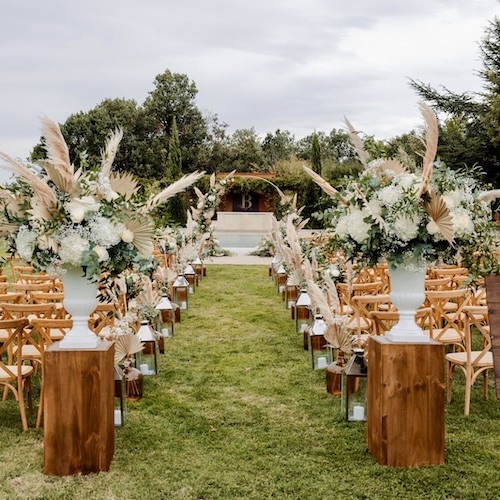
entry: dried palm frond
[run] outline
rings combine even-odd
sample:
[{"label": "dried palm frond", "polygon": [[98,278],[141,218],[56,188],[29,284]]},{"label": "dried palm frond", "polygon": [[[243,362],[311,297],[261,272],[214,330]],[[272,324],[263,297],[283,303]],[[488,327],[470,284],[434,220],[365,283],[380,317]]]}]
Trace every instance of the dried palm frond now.
[{"label": "dried palm frond", "polygon": [[70,160],[68,146],[62,134],[58,123],[46,116],[42,116],[42,134],[45,140],[44,146],[47,153],[47,161],[43,163],[49,177],[62,192],[72,192],[74,188],[74,168]]},{"label": "dried palm frond", "polygon": [[430,200],[424,204],[424,208],[433,221],[435,222],[444,238],[452,245],[454,242],[454,234],[452,218],[448,208],[442,196],[433,191],[430,194]]},{"label": "dried palm frond", "polygon": [[154,226],[152,222],[149,218],[142,217],[134,214],[128,218],[124,218],[124,222],[127,229],[131,231],[134,235],[132,243],[133,245],[142,256],[147,257],[151,256],[154,248],[152,239],[153,239]]},{"label": "dried palm frond", "polygon": [[183,191],[201,178],[204,174],[204,172],[195,172],[190,174],[185,175],[178,180],[172,183],[172,184],[156,195],[150,197],[147,201],[144,206],[140,209],[142,213],[147,213],[170,198]]},{"label": "dried palm frond", "polygon": [[307,284],[308,295],[310,296],[313,310],[314,309],[318,308],[324,320],[327,324],[333,324],[334,320],[334,315],[332,310],[323,292],[319,286],[314,281],[310,280]]},{"label": "dried palm frond", "polygon": [[198,221],[200,217],[200,211],[191,206],[190,208],[192,216],[193,221]]},{"label": "dried palm frond", "polygon": [[116,338],[114,345],[114,360],[115,364],[118,364],[126,358],[131,356],[143,350],[145,346],[144,345],[135,334],[130,333],[130,334],[121,335]]},{"label": "dried palm frond", "polygon": [[375,169],[379,173],[388,172],[392,174],[405,174],[409,172],[405,165],[396,159],[389,159]]},{"label": "dried palm frond", "polygon": [[346,117],[344,117],[344,121],[347,127],[350,138],[354,146],[359,159],[364,166],[367,166],[368,164],[369,155],[364,148],[363,142],[358,133]]},{"label": "dried palm frond", "polygon": [[160,295],[158,291],[154,289],[153,284],[151,280],[148,276],[142,276],[142,288],[140,293],[136,297],[137,303],[142,304],[148,306],[150,305],[154,307],[159,303],[161,299]]},{"label": "dried palm frond", "polygon": [[348,204],[347,200],[332,186],[325,180],[319,175],[311,169],[305,166],[302,167],[306,172],[321,189],[327,194],[333,198],[340,200],[344,205]]},{"label": "dried palm frond", "polygon": [[303,220],[298,224],[296,226],[297,231],[303,230],[305,226],[306,226],[310,219],[311,218],[308,218]]},{"label": "dried palm frond", "polygon": [[132,196],[138,192],[139,188],[137,181],[131,173],[127,172],[123,173],[118,173],[116,172],[111,174],[109,178],[111,187],[114,191],[122,196],[128,201]]},{"label": "dried palm frond", "polygon": [[17,177],[22,179],[31,185],[35,195],[39,201],[48,207],[55,207],[57,204],[57,199],[54,192],[45,181],[44,181],[28,168],[5,153],[0,152],[0,158],[6,164],[1,164],[0,167],[12,173]]},{"label": "dried palm frond", "polygon": [[40,202],[39,198],[33,198],[31,202],[31,208],[27,210],[27,213],[30,214],[31,218],[37,220],[46,221],[51,219],[51,215],[49,210],[47,206]]},{"label": "dried palm frond", "polygon": [[123,129],[116,129],[109,137],[106,143],[104,151],[102,152],[101,169],[101,173],[107,177],[109,177],[111,173],[111,169],[120,143],[123,137]]},{"label": "dried palm frond", "polygon": [[486,191],[479,193],[478,198],[480,200],[486,202],[484,203],[489,203],[499,198],[500,198],[500,189],[495,189],[497,190],[492,190]]},{"label": "dried palm frond", "polygon": [[306,257],[303,261],[304,280],[307,282],[312,281],[314,281],[315,275],[312,266],[310,262]]},{"label": "dried palm frond", "polygon": [[195,185],[193,188],[195,193],[200,201],[204,200],[206,195],[198,188]]},{"label": "dried palm frond", "polygon": [[187,215],[186,230],[185,235],[186,241],[191,241],[193,237],[193,230],[194,228],[193,223],[193,219],[189,210],[187,210]]},{"label": "dried palm frond", "polygon": [[323,275],[326,288],[327,300],[330,306],[337,314],[340,310],[340,301],[336,285],[333,281],[329,272],[325,271]]},{"label": "dried palm frond", "polygon": [[166,267],[159,266],[156,270],[154,274],[154,280],[158,283],[167,285],[171,283],[175,280],[178,275],[173,269]]},{"label": "dried palm frond", "polygon": [[6,222],[4,223],[0,223],[0,237],[6,236],[17,230],[19,227],[16,225],[10,224]]},{"label": "dried palm frond", "polygon": [[198,252],[197,252],[199,256],[202,256],[205,248],[206,240],[206,239],[202,237],[200,240],[200,242],[198,248]]},{"label": "dried palm frond", "polygon": [[353,337],[352,332],[352,328],[349,324],[349,320],[348,316],[335,315],[333,324],[328,324],[328,328],[324,335],[325,338],[331,347],[338,349],[344,352],[350,352],[352,349],[352,343]]},{"label": "dried palm frond", "polygon": [[420,197],[429,190],[429,186],[432,175],[434,162],[436,156],[438,143],[438,124],[436,115],[430,107],[425,103],[421,103],[420,107],[422,115],[425,121],[424,129],[425,139],[425,144],[426,148],[423,160],[422,179],[422,183],[417,193],[417,197]]}]

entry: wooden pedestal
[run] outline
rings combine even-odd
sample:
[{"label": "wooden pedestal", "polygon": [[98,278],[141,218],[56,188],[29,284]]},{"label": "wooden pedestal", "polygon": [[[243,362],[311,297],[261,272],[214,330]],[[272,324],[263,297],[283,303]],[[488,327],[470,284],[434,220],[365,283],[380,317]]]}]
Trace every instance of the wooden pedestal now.
[{"label": "wooden pedestal", "polygon": [[110,342],[101,342],[97,348],[92,350],[80,349],[59,349],[59,343],[52,344],[45,352],[43,369],[44,385],[44,474],[60,476],[108,471],[114,454],[114,358],[114,345]]},{"label": "wooden pedestal", "polygon": [[371,337],[369,341],[368,360],[368,391],[367,442],[368,448],[379,464],[400,467],[411,467],[440,464],[444,464],[444,436],[445,426],[444,419],[445,389],[444,346],[436,341],[419,344],[401,344],[393,343],[383,337]]}]

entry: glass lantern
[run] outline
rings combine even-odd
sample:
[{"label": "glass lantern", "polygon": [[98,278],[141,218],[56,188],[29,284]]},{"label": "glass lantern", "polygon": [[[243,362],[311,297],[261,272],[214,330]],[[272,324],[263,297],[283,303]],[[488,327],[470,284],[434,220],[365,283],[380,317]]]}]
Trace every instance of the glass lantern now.
[{"label": "glass lantern", "polygon": [[291,309],[294,305],[297,299],[298,293],[298,285],[296,285],[292,283],[288,280],[286,283],[285,288],[285,308],[287,309]]},{"label": "glass lantern", "polygon": [[297,333],[303,334],[310,325],[312,321],[311,300],[309,296],[305,290],[302,290],[299,295],[295,303],[294,307],[295,329]]},{"label": "glass lantern", "polygon": [[189,304],[188,297],[189,293],[188,291],[189,287],[189,283],[183,275],[179,275],[175,280],[173,284],[173,301],[179,306],[181,310],[187,310]]},{"label": "glass lantern", "polygon": [[196,288],[197,276],[195,271],[191,264],[188,264],[184,270],[183,274],[184,274],[185,279],[187,280],[189,284],[188,289],[189,294],[191,294],[195,293]]},{"label": "glass lantern", "polygon": [[158,373],[158,364],[159,352],[157,338],[157,332],[151,327],[147,321],[142,321],[139,329],[137,333],[138,338],[144,345],[144,349],[136,354],[136,366],[144,376],[155,375]]},{"label": "glass lantern", "polygon": [[198,281],[201,281],[204,275],[204,271],[205,271],[204,265],[200,257],[198,257],[192,262],[192,266],[197,276]]},{"label": "glass lantern", "polygon": [[367,367],[364,355],[364,350],[359,348],[354,348],[353,353],[346,366],[342,374],[342,410],[345,420],[350,421],[366,421],[367,413]]},{"label": "glass lantern", "polygon": [[163,295],[160,301],[155,308],[158,312],[156,319],[156,330],[162,337],[167,338],[174,336],[174,326],[175,322],[174,311],[174,307],[169,299],[167,295]]},{"label": "glass lantern", "polygon": [[277,271],[276,276],[276,283],[278,291],[280,294],[284,293],[285,287],[287,280],[287,274],[285,268],[281,264]]},{"label": "glass lantern", "polygon": [[127,420],[127,392],[125,375],[122,369],[115,364],[114,377],[114,427],[122,427]]},{"label": "glass lantern", "polygon": [[314,320],[309,329],[308,332],[309,341],[308,346],[311,356],[312,369],[325,369],[331,361],[329,358],[330,351],[328,349],[327,342],[324,336],[328,328],[321,314],[316,314]]},{"label": "glass lantern", "polygon": [[269,267],[269,275],[274,282],[275,279],[275,274],[278,268],[279,264],[279,259],[275,256],[273,256],[271,263]]}]

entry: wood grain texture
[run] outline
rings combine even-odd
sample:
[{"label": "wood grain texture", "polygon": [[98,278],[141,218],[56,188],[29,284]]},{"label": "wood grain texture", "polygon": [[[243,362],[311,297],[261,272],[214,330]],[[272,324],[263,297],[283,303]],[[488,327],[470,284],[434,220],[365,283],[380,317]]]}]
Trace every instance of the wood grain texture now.
[{"label": "wood grain texture", "polygon": [[492,346],[493,360],[495,379],[496,396],[500,399],[500,275],[487,275],[485,278],[486,292],[490,330]]},{"label": "wood grain texture", "polygon": [[397,467],[411,467],[444,464],[445,407],[445,389],[444,346],[437,342],[417,344],[400,344],[392,343],[383,337],[369,338],[368,362],[368,391],[367,442],[368,448],[379,464]]},{"label": "wood grain texture", "polygon": [[78,349],[71,350],[59,349],[59,343],[55,343],[45,351],[43,371],[45,392],[44,401],[44,474],[60,476],[108,471],[114,454],[114,421],[113,417],[114,377],[113,365],[114,347],[111,342],[101,342],[97,348],[92,350]]}]

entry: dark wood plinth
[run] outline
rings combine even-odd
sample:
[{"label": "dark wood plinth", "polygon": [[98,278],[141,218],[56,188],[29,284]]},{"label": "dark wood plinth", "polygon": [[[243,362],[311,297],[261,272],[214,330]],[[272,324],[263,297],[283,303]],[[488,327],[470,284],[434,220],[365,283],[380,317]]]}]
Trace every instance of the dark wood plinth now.
[{"label": "dark wood plinth", "polygon": [[101,342],[97,349],[59,349],[59,343],[52,344],[45,352],[43,370],[44,384],[44,474],[60,476],[108,471],[114,454],[114,408],[113,404],[114,390],[114,345],[110,342]]},{"label": "dark wood plinth", "polygon": [[444,415],[445,389],[444,346],[437,342],[405,344],[393,343],[383,337],[371,337],[369,341],[368,360],[368,388],[367,441],[368,448],[379,464],[397,467],[411,467],[444,464],[444,445],[445,423]]}]

